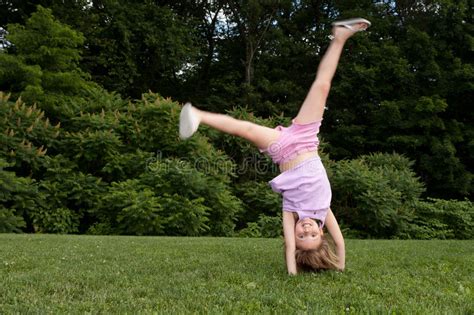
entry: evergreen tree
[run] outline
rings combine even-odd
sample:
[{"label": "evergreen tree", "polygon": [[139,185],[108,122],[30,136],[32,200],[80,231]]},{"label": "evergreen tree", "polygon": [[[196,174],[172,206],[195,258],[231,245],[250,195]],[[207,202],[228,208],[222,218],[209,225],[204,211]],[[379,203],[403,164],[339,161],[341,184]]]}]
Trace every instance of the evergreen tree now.
[{"label": "evergreen tree", "polygon": [[26,25],[13,24],[8,27],[10,33],[7,38],[13,43],[14,47],[11,52],[0,54],[0,90],[7,91],[16,96],[20,96],[28,103],[38,102],[41,107],[54,116],[62,116],[67,109],[62,105],[63,96],[85,97],[97,86],[87,79],[90,77],[79,68],[80,57],[80,47],[84,41],[83,35],[62,24],[54,18],[50,9],[38,6],[37,11],[27,20]]}]

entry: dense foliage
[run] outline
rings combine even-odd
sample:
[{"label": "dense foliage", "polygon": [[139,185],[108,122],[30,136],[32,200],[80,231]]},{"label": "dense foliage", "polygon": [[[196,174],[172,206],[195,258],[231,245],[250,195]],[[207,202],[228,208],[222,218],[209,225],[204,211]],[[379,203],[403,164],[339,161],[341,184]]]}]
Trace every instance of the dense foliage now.
[{"label": "dense foliage", "polygon": [[73,1],[40,1],[46,8],[4,1],[0,7],[10,13],[0,17],[12,46],[0,53],[0,116],[0,232],[21,232],[159,235],[233,235],[274,237],[280,235],[280,197],[272,192],[266,182],[278,173],[275,166],[245,141],[204,128],[189,141],[178,141],[177,127],[180,104],[171,100],[196,100],[199,106],[269,126],[289,123],[314,76],[315,66],[327,42],[329,22],[339,16],[358,15],[369,17],[374,24],[370,31],[351,40],[335,80],[322,132],[323,155],[334,190],[333,209],[349,235],[365,237],[434,238],[473,238],[472,169],[474,128],[468,95],[472,88],[472,65],[466,57],[472,43],[467,3],[417,1],[411,6],[401,1],[369,2],[248,1],[181,2],[136,4],[128,1]]}]

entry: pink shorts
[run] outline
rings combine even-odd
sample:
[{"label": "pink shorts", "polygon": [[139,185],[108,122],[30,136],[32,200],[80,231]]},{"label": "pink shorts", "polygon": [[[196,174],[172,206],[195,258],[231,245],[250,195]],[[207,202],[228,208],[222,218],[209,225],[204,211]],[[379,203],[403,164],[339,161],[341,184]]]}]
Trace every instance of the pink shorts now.
[{"label": "pink shorts", "polygon": [[261,149],[260,152],[267,153],[277,165],[291,160],[301,153],[312,151],[317,151],[319,144],[319,140],[317,136],[322,120],[305,124],[298,124],[293,120],[291,125],[288,127],[278,126],[274,129],[281,131],[279,138],[265,149]]},{"label": "pink shorts", "polygon": [[297,212],[300,219],[308,217],[320,220],[324,224],[327,213],[330,207],[332,192],[326,171],[319,157],[315,157],[304,161],[294,168],[282,173],[269,182],[274,192],[282,193],[283,199],[283,211]]}]

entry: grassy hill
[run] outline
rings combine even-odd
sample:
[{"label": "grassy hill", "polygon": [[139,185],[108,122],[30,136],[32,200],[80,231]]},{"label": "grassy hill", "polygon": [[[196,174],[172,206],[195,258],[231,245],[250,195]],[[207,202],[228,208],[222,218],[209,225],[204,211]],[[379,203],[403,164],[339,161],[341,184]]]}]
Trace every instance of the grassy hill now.
[{"label": "grassy hill", "polygon": [[283,258],[282,239],[134,237],[48,235],[24,235],[0,234],[0,313],[137,313],[242,313],[310,314],[319,313],[365,313],[474,314],[474,241],[410,241],[388,240],[347,240],[347,269],[345,273],[329,272],[318,274],[306,274],[290,277],[286,274]]}]

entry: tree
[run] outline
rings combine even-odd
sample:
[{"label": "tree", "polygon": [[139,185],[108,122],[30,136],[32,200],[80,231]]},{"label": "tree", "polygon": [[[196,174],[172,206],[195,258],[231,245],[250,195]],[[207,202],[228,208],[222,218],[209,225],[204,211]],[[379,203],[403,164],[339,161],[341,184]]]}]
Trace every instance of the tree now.
[{"label": "tree", "polygon": [[410,2],[402,1],[386,1],[383,5],[374,6],[365,2],[357,4],[345,2],[338,5],[342,15],[354,15],[364,6],[374,14],[370,18],[374,24],[367,33],[352,39],[341,61],[328,104],[329,110],[325,119],[326,138],[330,143],[332,156],[337,159],[357,156],[365,153],[379,151],[403,153],[416,160],[416,171],[427,184],[427,195],[455,198],[471,195],[473,190],[471,166],[473,157],[469,142],[472,137],[472,111],[467,103],[469,91],[472,91],[472,65],[466,57],[471,36],[472,24],[464,23],[469,19],[467,2],[443,1],[439,2],[423,1]]},{"label": "tree", "polygon": [[177,96],[182,91],[183,77],[188,72],[187,65],[192,64],[196,52],[194,41],[194,31],[183,18],[177,15],[166,6],[159,6],[151,2],[139,2],[123,1],[94,1],[87,12],[95,21],[94,28],[90,25],[80,25],[79,29],[84,33],[87,39],[87,45],[84,52],[85,61],[84,68],[92,74],[92,78],[109,90],[118,92],[127,97],[139,98],[142,93],[150,90],[157,91],[167,96]]},{"label": "tree", "polygon": [[66,95],[81,97],[87,96],[90,91],[98,86],[88,80],[88,75],[79,68],[80,54],[80,46],[84,43],[84,38],[81,34],[62,24],[53,17],[51,10],[38,6],[37,10],[27,21],[25,26],[17,24],[8,25],[9,32],[8,39],[16,46],[11,52],[0,54],[0,89],[11,92],[14,96],[20,96],[29,103],[37,102],[49,113],[65,112],[66,108],[60,108],[60,98]]},{"label": "tree", "polygon": [[[329,43],[330,23],[336,19],[354,16],[365,16],[374,23],[368,32],[358,34],[348,42],[333,83],[321,135],[332,158],[339,160],[378,151],[403,153],[416,161],[415,169],[427,184],[427,196],[460,198],[472,195],[474,119],[470,98],[474,73],[470,56],[472,41],[472,18],[469,14],[469,4],[467,0],[373,1],[336,0],[268,1],[161,1],[157,3],[146,1],[94,1],[87,5],[82,1],[50,1],[39,1],[51,8],[59,20],[84,33],[84,42],[75,47],[82,49],[84,58],[80,65],[82,70],[91,74],[92,79],[126,97],[136,97],[150,89],[180,101],[191,100],[201,107],[222,113],[239,105],[262,117],[278,116],[294,117],[314,77],[318,62]],[[0,82],[0,88],[38,95],[44,94],[43,65],[17,61],[20,56],[12,51],[0,57],[4,65],[0,68],[7,83]],[[11,15],[1,17],[6,20],[20,21],[31,8],[24,2],[9,1]]]}]

